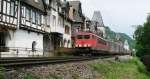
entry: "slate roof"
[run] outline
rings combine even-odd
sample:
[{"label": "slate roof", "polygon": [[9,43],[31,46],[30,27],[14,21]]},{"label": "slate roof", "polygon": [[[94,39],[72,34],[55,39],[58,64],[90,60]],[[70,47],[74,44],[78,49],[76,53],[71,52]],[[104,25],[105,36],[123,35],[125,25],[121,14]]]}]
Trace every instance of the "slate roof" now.
[{"label": "slate roof", "polygon": [[73,8],[74,6],[75,12],[74,18],[75,22],[83,22],[83,16],[79,14],[79,11],[81,2],[79,1],[69,1],[69,3]]},{"label": "slate roof", "polygon": [[23,2],[29,5],[34,7],[35,8],[36,8],[44,12],[45,12],[43,0],[37,0],[40,2],[35,2],[35,0],[20,0]]},{"label": "slate roof", "polygon": [[72,5],[77,11],[79,8],[79,4],[82,2],[78,1],[69,1],[70,5]]}]

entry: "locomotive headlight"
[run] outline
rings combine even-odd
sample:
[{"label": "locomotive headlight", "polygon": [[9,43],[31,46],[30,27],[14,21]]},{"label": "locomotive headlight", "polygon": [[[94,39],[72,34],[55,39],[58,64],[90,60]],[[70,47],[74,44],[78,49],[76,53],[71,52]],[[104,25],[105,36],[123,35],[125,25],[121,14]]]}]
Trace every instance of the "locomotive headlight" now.
[{"label": "locomotive headlight", "polygon": [[88,47],[88,45],[86,44],[84,44],[84,47]]},{"label": "locomotive headlight", "polygon": [[79,43],[79,47],[82,47],[81,43],[80,45]]},{"label": "locomotive headlight", "polygon": [[78,47],[77,43],[76,46],[77,47]]},{"label": "locomotive headlight", "polygon": [[92,45],[89,44],[86,46],[90,47]]}]

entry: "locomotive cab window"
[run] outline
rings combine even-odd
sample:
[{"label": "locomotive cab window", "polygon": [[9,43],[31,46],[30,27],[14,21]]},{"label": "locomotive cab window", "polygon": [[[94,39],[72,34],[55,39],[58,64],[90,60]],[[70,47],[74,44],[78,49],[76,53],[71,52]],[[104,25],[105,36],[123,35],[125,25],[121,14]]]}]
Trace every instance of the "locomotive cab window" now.
[{"label": "locomotive cab window", "polygon": [[84,35],[84,39],[90,39],[90,35]]},{"label": "locomotive cab window", "polygon": [[77,39],[90,39],[90,35],[77,35]]},{"label": "locomotive cab window", "polygon": [[83,39],[83,36],[81,35],[77,35],[77,39]]}]

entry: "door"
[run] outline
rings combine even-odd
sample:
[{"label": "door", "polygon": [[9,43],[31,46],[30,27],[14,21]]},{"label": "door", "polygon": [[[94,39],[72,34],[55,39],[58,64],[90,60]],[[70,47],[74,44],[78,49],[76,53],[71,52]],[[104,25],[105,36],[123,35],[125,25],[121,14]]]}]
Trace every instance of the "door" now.
[{"label": "door", "polygon": [[5,33],[4,32],[0,32],[0,52],[5,52],[6,51],[5,48]]}]

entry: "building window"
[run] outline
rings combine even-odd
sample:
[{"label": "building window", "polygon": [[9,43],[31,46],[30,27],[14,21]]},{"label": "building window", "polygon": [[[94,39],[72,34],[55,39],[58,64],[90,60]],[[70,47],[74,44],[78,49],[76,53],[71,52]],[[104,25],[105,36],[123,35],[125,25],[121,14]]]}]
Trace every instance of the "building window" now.
[{"label": "building window", "polygon": [[2,0],[0,0],[0,12],[2,12],[2,7],[1,9],[2,5]]},{"label": "building window", "polygon": [[41,14],[39,14],[38,20],[38,24],[41,25]]},{"label": "building window", "polygon": [[45,22],[44,21],[44,17],[45,16],[41,15],[41,23],[44,24]]},{"label": "building window", "polygon": [[61,18],[59,16],[58,22],[59,26],[62,26],[63,28],[63,22]]},{"label": "building window", "polygon": [[32,22],[35,23],[36,23],[36,15],[34,11],[32,13]]},{"label": "building window", "polygon": [[70,30],[69,26],[66,25],[65,28],[65,34],[70,34]]},{"label": "building window", "polygon": [[7,2],[7,15],[10,15],[10,10],[11,6],[10,8],[10,4],[11,3]]},{"label": "building window", "polygon": [[10,15],[13,16],[15,15],[15,2],[11,2],[10,7],[11,5],[10,10]]},{"label": "building window", "polygon": [[46,16],[46,23],[49,27],[50,25],[50,15]]},{"label": "building window", "polygon": [[36,24],[40,25],[41,23],[41,15],[38,13],[36,13]]},{"label": "building window", "polygon": [[6,1],[3,1],[3,13],[6,14],[6,7],[7,9],[6,5]]},{"label": "building window", "polygon": [[36,21],[36,24],[38,24],[38,15],[39,15],[36,11],[36,19],[35,17]]},{"label": "building window", "polygon": [[26,9],[26,20],[30,21],[31,15],[31,10],[27,8]]},{"label": "building window", "polygon": [[21,8],[21,16],[23,17],[27,16],[25,14],[25,7],[23,5]]},{"label": "building window", "polygon": [[52,23],[54,24],[52,24],[55,28],[56,24],[56,16],[53,15],[53,22]]}]

